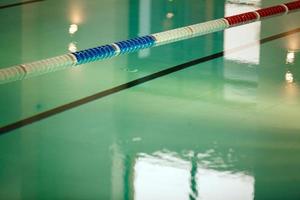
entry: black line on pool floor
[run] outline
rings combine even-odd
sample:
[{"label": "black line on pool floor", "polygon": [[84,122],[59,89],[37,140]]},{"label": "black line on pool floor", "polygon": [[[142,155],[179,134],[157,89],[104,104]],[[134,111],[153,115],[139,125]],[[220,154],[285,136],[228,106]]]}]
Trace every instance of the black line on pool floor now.
[{"label": "black line on pool floor", "polygon": [[27,4],[41,2],[46,0],[29,0],[31,1],[27,1],[16,3],[4,5],[0,5],[0,9],[3,9],[12,7],[19,6]]},{"label": "black line on pool floor", "polygon": [[[197,64],[203,63],[214,59],[222,57],[224,55],[224,51],[222,51],[217,53],[207,56],[190,61],[182,64],[177,65],[143,77],[117,86],[86,97],[72,102],[41,113],[21,120],[5,126],[0,128],[0,134],[8,133],[9,132],[41,120],[55,115],[74,108],[99,99],[122,91],[152,80],[188,68]],[[292,34],[300,32],[300,28],[299,28],[271,36],[260,40],[260,44],[262,44],[281,38],[285,37]],[[249,47],[249,45],[245,45],[237,49],[229,50],[229,52],[243,49]]]}]

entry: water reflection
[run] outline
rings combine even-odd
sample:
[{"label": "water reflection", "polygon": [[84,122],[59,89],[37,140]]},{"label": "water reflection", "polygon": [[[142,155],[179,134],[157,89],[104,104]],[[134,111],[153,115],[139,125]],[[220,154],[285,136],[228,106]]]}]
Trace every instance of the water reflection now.
[{"label": "water reflection", "polygon": [[289,71],[287,71],[285,75],[285,79],[287,83],[293,83],[293,74]]},{"label": "water reflection", "polygon": [[[240,50],[234,53],[229,53],[225,52],[224,56],[226,60],[230,60],[258,65],[260,58],[260,43],[259,43],[261,27],[261,22],[260,21],[249,24],[228,29],[224,30],[224,48],[225,50],[229,49],[233,49],[253,42],[254,44],[249,47],[244,49],[240,49]],[[225,16],[228,16],[238,14],[245,12],[253,11],[254,10],[259,9],[260,2],[259,0],[255,1],[244,0],[242,1],[228,1],[225,5]]]},{"label": "water reflection", "polygon": [[[134,166],[134,199],[185,199],[189,200],[194,199],[216,200],[221,199],[241,199],[246,200],[254,199],[254,177],[244,172],[239,172],[227,170],[221,170],[225,163],[217,161],[223,158],[213,158],[214,151],[210,150],[201,154],[191,152],[187,155],[170,152],[165,150],[150,154],[138,154]],[[210,163],[207,165],[202,163]],[[221,169],[217,166],[221,165]]]},{"label": "water reflection", "polygon": [[295,60],[295,52],[291,50],[289,50],[286,57],[286,63],[289,64],[293,64]]},{"label": "water reflection", "polygon": [[165,161],[163,158],[149,155],[140,155],[136,160],[134,168],[135,179],[134,182],[134,199],[139,200],[143,199],[143,200],[147,199],[151,200],[156,199],[189,199],[189,175],[190,163],[186,161],[174,158],[170,161],[169,155],[166,155],[167,159]]},{"label": "water reflection", "polygon": [[[237,102],[245,104],[252,104],[256,103],[258,83],[257,66],[260,61],[260,43],[259,43],[261,27],[261,21],[228,29],[224,31],[224,50],[225,48],[224,56],[225,60],[224,65],[224,76],[225,82],[223,91],[224,99],[231,102]],[[226,16],[254,10],[259,8],[260,4],[259,0],[254,1],[246,0],[236,0],[234,1],[227,1],[225,8],[225,14]]]},{"label": "water reflection", "polygon": [[74,24],[71,24],[69,28],[69,33],[72,34],[76,33],[78,29],[78,25]]},{"label": "water reflection", "polygon": [[174,13],[170,12],[166,14],[166,18],[170,19],[174,17]]},{"label": "water reflection", "polygon": [[191,187],[190,191],[189,198],[190,199],[192,200],[197,199],[198,195],[199,195],[197,185],[197,176],[196,178],[198,169],[197,160],[195,156],[194,156],[191,161],[191,165],[190,180],[190,189]]},{"label": "water reflection", "polygon": [[[73,37],[74,35],[78,30],[78,25],[76,24],[71,24],[69,28],[69,31],[70,37]],[[68,51],[72,53],[77,51],[77,42],[75,41],[73,41],[69,43],[68,47]]]},{"label": "water reflection", "polygon": [[71,42],[70,44],[69,42],[68,48],[69,52],[76,52],[77,51],[77,47],[76,42]]},{"label": "water reflection", "polygon": [[292,72],[294,67],[296,54],[297,51],[295,50],[290,50],[290,48],[287,52],[286,59],[286,67],[285,80],[287,84],[290,84],[294,82],[294,73]]}]

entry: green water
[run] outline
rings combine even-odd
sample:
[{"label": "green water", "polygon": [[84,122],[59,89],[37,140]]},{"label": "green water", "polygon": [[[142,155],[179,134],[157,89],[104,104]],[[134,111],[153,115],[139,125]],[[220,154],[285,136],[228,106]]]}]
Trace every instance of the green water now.
[{"label": "green water", "polygon": [[[113,87],[198,58],[224,51],[224,56],[219,57],[121,91],[0,135],[0,199],[125,199],[199,199],[210,200],[229,199],[233,200],[264,199],[300,199],[300,87],[300,32],[259,44],[258,40],[300,27],[299,12],[286,16],[273,18],[262,22],[181,42],[107,60],[88,64],[75,68],[0,86],[0,127],[4,126]],[[259,5],[231,4],[223,1],[183,0],[174,1],[134,0],[86,0],[48,0],[43,2],[14,7],[0,10],[0,23],[3,27],[0,32],[0,68],[67,53],[70,43],[76,44],[78,50],[142,35],[218,18],[228,15],[284,2],[279,0],[265,1]],[[69,34],[70,24],[78,24],[78,32]]]}]

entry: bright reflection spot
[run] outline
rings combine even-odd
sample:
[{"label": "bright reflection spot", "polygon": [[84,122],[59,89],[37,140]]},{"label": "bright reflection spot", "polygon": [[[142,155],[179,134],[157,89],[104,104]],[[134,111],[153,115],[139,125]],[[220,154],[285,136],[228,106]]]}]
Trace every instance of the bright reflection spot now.
[{"label": "bright reflection spot", "polygon": [[293,51],[288,51],[286,59],[286,63],[289,64],[293,64],[295,59],[295,52]]},{"label": "bright reflection spot", "polygon": [[[248,24],[227,29],[224,32],[224,47],[225,51],[224,56],[226,60],[238,61],[242,63],[259,64],[260,56],[260,43],[259,43],[261,27],[261,22],[256,22]],[[259,1],[258,0],[253,2],[244,0],[245,1],[241,1],[227,2],[225,5],[225,16],[233,15],[251,11],[258,9]],[[239,51],[236,51],[233,53],[225,50],[239,48]],[[247,45],[252,42],[251,46]],[[246,45],[248,47],[242,47]]]},{"label": "bright reflection spot", "polygon": [[76,24],[71,24],[69,28],[69,33],[72,34],[76,33],[78,30],[78,25]]},{"label": "bright reflection spot", "polygon": [[174,17],[174,13],[170,12],[166,14],[166,18],[170,19]]},{"label": "bright reflection spot", "polygon": [[[250,200],[254,199],[254,177],[242,172],[220,171],[202,166],[198,156],[194,154],[193,158],[188,158],[184,159],[180,157],[175,153],[169,152],[159,152],[152,155],[142,154],[136,159],[134,167],[134,200],[173,199],[190,200],[192,195],[192,199],[216,200],[231,199],[237,199]],[[205,156],[204,160],[210,159]]]},{"label": "bright reflection spot", "polygon": [[288,83],[292,83],[293,81],[293,75],[289,70],[287,73],[286,71],[285,78],[286,82]]},{"label": "bright reflection spot", "polygon": [[[224,57],[226,61],[224,65],[224,77],[226,81],[224,85],[224,99],[228,101],[250,104],[256,103],[257,90],[258,86],[258,80],[257,69],[260,62],[260,41],[259,43],[261,28],[261,22],[255,22],[250,24],[234,27],[230,29],[226,29],[224,32]],[[234,15],[259,9],[261,0],[227,0],[225,6],[225,15],[227,16]]]},{"label": "bright reflection spot", "polygon": [[76,43],[72,42],[71,42],[68,47],[68,50],[71,52],[76,52],[77,50],[77,48]]},{"label": "bright reflection spot", "polygon": [[135,193],[134,198],[135,200],[174,199],[188,200],[189,186],[189,164],[185,161],[183,165],[188,165],[180,167],[178,166],[173,166],[168,163],[164,163],[164,161],[157,158],[146,157],[148,158],[137,158],[134,168],[135,177],[134,184],[134,189]]},{"label": "bright reflection spot", "polygon": [[254,184],[255,182],[254,177],[241,173],[232,174],[224,172],[220,172],[215,170],[203,169],[199,168],[198,171],[197,179],[199,182],[198,187],[199,199],[212,200],[234,199],[253,200],[254,198]]}]

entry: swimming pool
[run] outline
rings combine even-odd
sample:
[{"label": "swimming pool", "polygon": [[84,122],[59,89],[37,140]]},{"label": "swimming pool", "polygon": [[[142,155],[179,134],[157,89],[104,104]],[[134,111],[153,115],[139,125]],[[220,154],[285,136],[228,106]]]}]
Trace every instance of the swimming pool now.
[{"label": "swimming pool", "polygon": [[[299,72],[300,27],[299,12],[290,15],[279,17],[168,45],[149,49],[103,61],[86,64],[73,68],[21,81],[0,85],[0,126],[2,130],[0,137],[0,197],[4,199],[252,199],[299,199],[299,157],[300,127],[298,120],[300,116]],[[280,0],[268,1],[210,1],[190,0],[186,1],[116,0],[91,1],[67,0],[46,0],[0,8],[2,29],[0,33],[1,53],[0,67],[29,62],[99,45],[206,21],[285,2]],[[19,2],[5,0],[3,6]]]}]

